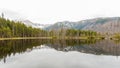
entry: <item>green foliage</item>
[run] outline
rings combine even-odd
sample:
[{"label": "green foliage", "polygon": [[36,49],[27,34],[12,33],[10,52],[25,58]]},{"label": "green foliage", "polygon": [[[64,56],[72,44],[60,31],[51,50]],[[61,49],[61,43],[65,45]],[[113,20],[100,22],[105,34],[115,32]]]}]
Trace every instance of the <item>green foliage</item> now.
[{"label": "green foliage", "polygon": [[76,37],[85,36],[101,36],[96,32],[88,30],[80,30],[70,29],[66,29],[68,30],[60,31],[58,32],[62,35],[61,33],[65,33],[66,36]]},{"label": "green foliage", "polygon": [[0,37],[5,37],[3,38],[10,37],[32,37],[43,36],[46,34],[42,34],[46,32],[40,29],[29,27],[28,27],[22,23],[20,22],[16,22],[4,19],[5,18],[0,18]]},{"label": "green foliage", "polygon": [[36,28],[26,26],[26,25],[20,22],[16,22],[4,19],[5,18],[0,18],[0,36],[1,38],[14,37],[51,37],[56,38],[60,37],[58,38],[62,37],[60,38],[71,37],[82,37],[80,36],[84,37],[85,36],[91,38],[95,38],[93,37],[100,35],[96,32],[92,31],[88,30],[89,31],[82,30],[68,29],[55,30],[47,31]]}]

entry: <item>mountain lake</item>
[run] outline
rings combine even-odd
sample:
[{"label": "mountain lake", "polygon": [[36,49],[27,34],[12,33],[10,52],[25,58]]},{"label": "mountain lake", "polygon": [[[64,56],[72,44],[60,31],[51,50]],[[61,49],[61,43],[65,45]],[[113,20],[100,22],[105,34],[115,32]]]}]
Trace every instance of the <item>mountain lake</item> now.
[{"label": "mountain lake", "polygon": [[36,39],[32,40],[32,39],[30,40],[8,40],[0,41],[0,68],[119,68],[120,66],[120,41],[106,40],[46,40],[48,39],[41,40]]}]

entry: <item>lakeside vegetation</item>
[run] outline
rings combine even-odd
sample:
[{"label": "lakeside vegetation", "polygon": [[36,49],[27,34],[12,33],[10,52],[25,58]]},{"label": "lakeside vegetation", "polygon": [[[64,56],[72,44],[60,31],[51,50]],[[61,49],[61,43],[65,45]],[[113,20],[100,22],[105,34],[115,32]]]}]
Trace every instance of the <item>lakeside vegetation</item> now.
[{"label": "lakeside vegetation", "polygon": [[51,31],[43,30],[38,28],[34,28],[29,26],[27,26],[24,24],[20,22],[11,21],[11,20],[0,17],[0,38],[8,39],[12,38],[10,39],[21,39],[22,37],[26,38],[27,37],[51,37],[53,39],[57,39],[55,38],[62,39],[88,39],[97,37],[101,37],[101,35],[99,33],[92,31],[79,30],[71,29],[63,29],[65,28],[58,30],[49,30]]},{"label": "lakeside vegetation", "polygon": [[[45,30],[38,28],[34,28],[30,26],[27,26],[21,22],[17,21],[17,22],[7,19],[3,18],[5,17],[0,17],[0,40],[4,40],[17,39],[103,39],[107,38],[106,36],[94,31],[87,30],[83,30],[69,29],[64,28],[57,30],[53,29],[55,30],[51,30],[47,31],[49,30]],[[110,38],[107,39],[117,40],[120,40],[120,33],[116,33],[112,35],[111,34]]]}]

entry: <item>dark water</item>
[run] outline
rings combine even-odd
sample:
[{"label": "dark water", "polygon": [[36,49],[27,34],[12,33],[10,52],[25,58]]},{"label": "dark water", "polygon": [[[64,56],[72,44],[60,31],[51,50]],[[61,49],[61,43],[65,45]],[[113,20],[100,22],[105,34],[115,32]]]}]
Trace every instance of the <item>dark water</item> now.
[{"label": "dark water", "polygon": [[120,45],[119,41],[105,40],[69,40],[10,40],[6,41],[0,41],[0,68],[120,68]]}]

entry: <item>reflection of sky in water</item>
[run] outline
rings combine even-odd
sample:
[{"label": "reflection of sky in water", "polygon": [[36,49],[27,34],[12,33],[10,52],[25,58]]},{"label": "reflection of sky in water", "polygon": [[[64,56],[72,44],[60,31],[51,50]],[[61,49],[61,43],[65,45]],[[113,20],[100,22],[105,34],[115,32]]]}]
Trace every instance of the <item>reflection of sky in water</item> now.
[{"label": "reflection of sky in water", "polygon": [[7,61],[6,63],[0,62],[0,68],[119,68],[120,66],[120,61],[119,57],[116,58],[115,56],[111,56],[99,55],[95,55],[82,53],[75,51],[66,52],[58,51],[55,50],[50,48],[44,48],[40,49],[34,49],[33,51],[24,53],[25,54],[17,54],[14,56],[12,56],[6,59]]}]

